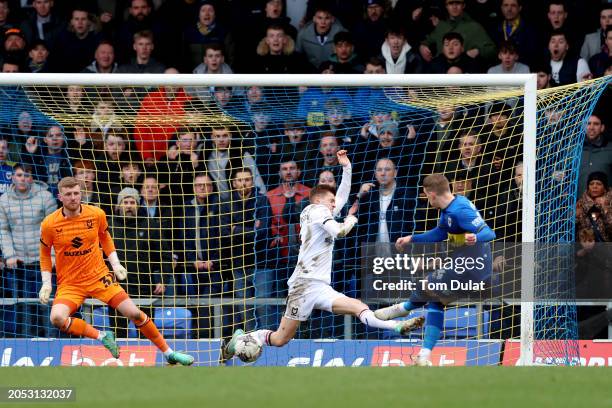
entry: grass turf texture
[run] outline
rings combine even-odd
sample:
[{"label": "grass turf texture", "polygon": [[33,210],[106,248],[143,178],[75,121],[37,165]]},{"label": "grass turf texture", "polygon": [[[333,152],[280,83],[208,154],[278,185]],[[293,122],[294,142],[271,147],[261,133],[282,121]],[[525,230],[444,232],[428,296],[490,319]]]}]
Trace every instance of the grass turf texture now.
[{"label": "grass turf texture", "polygon": [[363,406],[388,407],[478,407],[511,408],[584,406],[591,408],[612,406],[612,393],[609,386],[612,382],[612,368],[519,367],[371,368],[287,368],[281,367],[259,368],[250,367],[234,368],[179,367],[159,368],[97,368],[46,367],[42,368],[0,368],[0,385],[4,387],[72,387],[76,389],[77,402],[49,403],[21,403],[12,405],[19,407],[38,407],[49,406],[103,408],[138,407],[156,408],[221,407],[300,407],[305,406],[328,407],[359,407]]}]

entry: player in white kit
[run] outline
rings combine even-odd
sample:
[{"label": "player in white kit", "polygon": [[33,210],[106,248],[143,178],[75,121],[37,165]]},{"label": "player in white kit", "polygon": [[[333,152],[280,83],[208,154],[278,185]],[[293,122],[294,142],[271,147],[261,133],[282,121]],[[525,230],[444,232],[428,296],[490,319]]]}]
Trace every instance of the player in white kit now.
[{"label": "player in white kit", "polygon": [[356,206],[352,207],[343,222],[338,222],[333,218],[339,214],[349,196],[351,181],[351,164],[344,149],[337,153],[338,159],[343,168],[342,179],[336,195],[332,187],[325,185],[315,186],[310,192],[310,204],[300,214],[300,230],[301,244],[296,267],[288,282],[289,289],[285,313],[277,330],[259,330],[246,334],[240,329],[235,331],[230,341],[222,346],[222,362],[234,357],[236,341],[243,336],[253,336],[266,346],[280,347],[288,343],[294,336],[301,322],[308,320],[314,308],[342,315],[351,314],[370,327],[393,330],[402,335],[423,325],[424,318],[420,317],[402,321],[384,321],[377,318],[367,305],[357,299],[351,298],[331,288],[332,259],[334,240],[346,236],[357,222],[355,215]]}]

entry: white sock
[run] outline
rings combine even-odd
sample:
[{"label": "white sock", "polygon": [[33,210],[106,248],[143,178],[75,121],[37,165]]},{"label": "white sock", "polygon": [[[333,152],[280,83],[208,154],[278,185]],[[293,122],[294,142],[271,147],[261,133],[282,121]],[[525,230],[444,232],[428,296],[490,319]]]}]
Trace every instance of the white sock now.
[{"label": "white sock", "polygon": [[381,320],[375,317],[374,313],[369,309],[365,309],[358,316],[361,322],[370,327],[390,330],[394,330],[398,323],[392,320],[386,321]]},{"label": "white sock", "polygon": [[165,351],[163,353],[166,358],[170,356],[173,352],[173,351],[169,346],[168,349]]},{"label": "white sock", "polygon": [[419,352],[419,356],[426,359],[430,359],[431,353],[432,352],[431,349],[424,348],[420,348],[422,349]]},{"label": "white sock", "polygon": [[254,336],[264,345],[266,346],[270,346],[269,341],[269,337],[273,332],[272,330],[268,330],[264,329],[265,330],[258,330],[254,332],[250,333]]},{"label": "white sock", "polygon": [[99,341],[100,341],[106,336],[106,332],[104,331],[99,331],[99,333],[97,339]]}]

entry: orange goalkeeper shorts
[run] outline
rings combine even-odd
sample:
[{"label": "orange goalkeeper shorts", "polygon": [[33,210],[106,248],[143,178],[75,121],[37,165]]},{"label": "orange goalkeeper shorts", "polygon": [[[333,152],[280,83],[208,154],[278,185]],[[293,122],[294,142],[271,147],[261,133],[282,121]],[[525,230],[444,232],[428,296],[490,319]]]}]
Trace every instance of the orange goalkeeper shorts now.
[{"label": "orange goalkeeper shorts", "polygon": [[77,285],[73,284],[59,284],[53,304],[64,304],[71,308],[71,314],[75,312],[83,303],[88,298],[95,298],[105,303],[114,308],[116,308],[121,302],[129,297],[125,291],[115,279],[114,273],[108,272],[107,274],[94,280]]}]

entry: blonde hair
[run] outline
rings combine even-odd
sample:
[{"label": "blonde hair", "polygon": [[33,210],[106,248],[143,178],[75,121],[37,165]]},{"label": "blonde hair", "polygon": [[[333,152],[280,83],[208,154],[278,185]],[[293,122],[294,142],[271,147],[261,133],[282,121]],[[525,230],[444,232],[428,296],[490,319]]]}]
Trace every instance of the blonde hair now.
[{"label": "blonde hair", "polygon": [[426,177],[423,182],[423,187],[427,190],[431,192],[435,192],[437,194],[443,194],[451,191],[450,189],[450,185],[449,181],[444,175],[440,174],[433,174]]},{"label": "blonde hair", "polygon": [[58,190],[61,194],[62,189],[65,188],[71,188],[77,186],[81,186],[81,182],[75,178],[73,177],[64,177],[58,184]]}]

